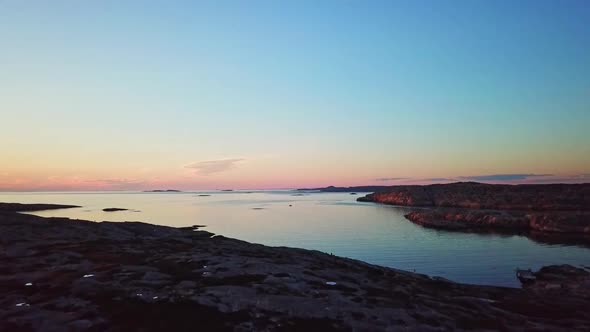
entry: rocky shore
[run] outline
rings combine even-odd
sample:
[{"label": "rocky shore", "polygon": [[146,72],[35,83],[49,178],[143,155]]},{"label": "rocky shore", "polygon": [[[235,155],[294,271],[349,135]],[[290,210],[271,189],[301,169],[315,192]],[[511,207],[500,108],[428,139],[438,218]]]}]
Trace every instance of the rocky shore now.
[{"label": "rocky shore", "polygon": [[430,331],[483,329],[492,330],[517,330],[586,331],[590,329],[590,279],[588,271],[570,266],[551,266],[541,270],[536,282],[519,289],[459,284],[442,279],[368,264],[315,251],[281,247],[269,247],[223,237],[193,227],[175,228],[135,222],[94,222],[61,218],[44,218],[15,212],[37,208],[24,205],[0,205],[0,331],[161,331],[205,331],[260,330],[264,331],[333,330],[381,331],[392,330]]},{"label": "rocky shore", "polygon": [[400,206],[421,207],[405,215],[408,220],[427,227],[456,230],[497,230],[532,231],[554,233],[568,233],[590,238],[590,184],[511,185],[496,185],[467,182],[465,183],[442,184],[423,186],[395,186],[359,198],[358,201],[373,202]]},{"label": "rocky shore", "polygon": [[47,204],[32,204],[10,203],[0,203],[0,213],[7,213],[11,214],[17,211],[20,212],[28,212],[48,210],[76,208],[81,206],[71,205]]}]

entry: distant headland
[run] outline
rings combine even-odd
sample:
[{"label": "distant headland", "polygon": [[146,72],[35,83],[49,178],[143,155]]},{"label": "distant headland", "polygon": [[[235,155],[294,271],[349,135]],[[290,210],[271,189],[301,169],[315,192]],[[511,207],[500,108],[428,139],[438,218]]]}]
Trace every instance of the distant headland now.
[{"label": "distant headland", "polygon": [[386,190],[392,187],[390,186],[372,186],[362,186],[342,187],[330,186],[326,187],[310,188],[306,188],[296,189],[296,191],[303,191],[308,192],[306,191],[325,192],[355,192],[353,193],[360,192],[376,192]]},{"label": "distant headland", "polygon": [[426,227],[454,230],[524,230],[559,233],[573,233],[590,237],[590,184],[552,184],[500,185],[471,182],[461,182],[448,184],[392,186],[357,199],[362,202],[373,202],[391,205],[407,206],[416,208],[405,216],[408,220]]},{"label": "distant headland", "polygon": [[181,190],[169,189],[158,189],[154,190],[147,190],[143,192],[153,192],[157,193],[174,192],[182,192]]}]

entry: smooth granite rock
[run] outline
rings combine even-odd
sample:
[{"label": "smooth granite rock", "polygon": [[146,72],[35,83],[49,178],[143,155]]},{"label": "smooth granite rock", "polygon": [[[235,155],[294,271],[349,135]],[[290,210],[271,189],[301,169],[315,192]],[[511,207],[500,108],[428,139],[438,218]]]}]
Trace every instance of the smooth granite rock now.
[{"label": "smooth granite rock", "polygon": [[282,247],[267,247],[188,228],[179,229],[136,222],[94,222],[61,218],[46,218],[4,211],[0,218],[0,331],[195,331],[244,331],[248,330],[273,331],[389,331],[494,330],[511,331],[534,330],[561,331],[590,331],[588,284],[581,271],[549,267],[539,271],[544,275],[551,274],[563,289],[577,289],[566,293],[556,290],[556,286],[519,289],[461,284],[434,277],[373,265],[316,251]]}]

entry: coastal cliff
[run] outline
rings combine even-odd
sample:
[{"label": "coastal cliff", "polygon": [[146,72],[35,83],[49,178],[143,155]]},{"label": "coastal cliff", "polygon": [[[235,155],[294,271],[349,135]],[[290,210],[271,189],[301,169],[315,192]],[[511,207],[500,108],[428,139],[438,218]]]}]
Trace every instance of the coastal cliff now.
[{"label": "coastal cliff", "polygon": [[441,184],[422,186],[394,186],[382,191],[360,197],[357,201],[372,202],[393,205],[419,207],[406,215],[407,219],[418,224],[429,227],[459,230],[470,229],[530,230],[548,232],[571,233],[590,235],[590,184],[509,185],[496,185],[468,182],[463,183]]},{"label": "coastal cliff", "polygon": [[[589,330],[590,285],[587,271],[569,266],[553,266],[540,271],[538,285],[532,284],[523,289],[458,284],[439,278],[373,265],[316,251],[259,245],[215,235],[195,227],[179,228],[152,225],[138,222],[94,222],[61,218],[46,218],[16,213],[5,206],[0,212],[0,331],[47,330],[140,331],[247,330],[284,331],[317,330],[328,331],[369,330],[374,331],[397,330],[433,331],[438,330],[518,330],[585,331]],[[19,211],[30,209],[23,205],[14,207]]]},{"label": "coastal cliff", "polygon": [[487,184],[472,182],[457,182],[459,183],[424,185],[392,186],[382,190],[358,199],[360,201],[368,201],[394,205],[432,207],[447,207],[477,209],[548,211],[581,210],[590,211],[590,183],[584,184],[555,184],[533,185],[507,185]]}]

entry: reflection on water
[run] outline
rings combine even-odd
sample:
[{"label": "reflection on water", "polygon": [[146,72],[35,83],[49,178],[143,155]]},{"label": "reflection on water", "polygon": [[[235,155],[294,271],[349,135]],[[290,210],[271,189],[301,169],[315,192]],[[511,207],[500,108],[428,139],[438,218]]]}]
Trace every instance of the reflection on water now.
[{"label": "reflection on water", "polygon": [[[252,242],[276,246],[288,246],[319,250],[376,264],[445,277],[452,280],[469,283],[519,286],[514,274],[515,267],[536,268],[550,264],[590,265],[590,249],[576,246],[552,245],[535,242],[528,238],[516,235],[476,234],[440,231],[421,227],[405,220],[403,215],[408,209],[355,202],[356,197],[347,193],[317,193],[294,196],[290,191],[229,192],[205,191],[185,193],[92,192],[88,193],[0,193],[0,202],[77,204],[83,208],[37,212],[42,216],[57,216],[99,221],[140,221],[172,226],[208,225],[205,229],[211,232]],[[132,209],[130,211],[102,212],[109,207]]]}]

